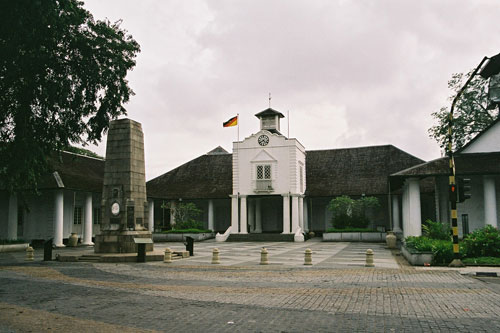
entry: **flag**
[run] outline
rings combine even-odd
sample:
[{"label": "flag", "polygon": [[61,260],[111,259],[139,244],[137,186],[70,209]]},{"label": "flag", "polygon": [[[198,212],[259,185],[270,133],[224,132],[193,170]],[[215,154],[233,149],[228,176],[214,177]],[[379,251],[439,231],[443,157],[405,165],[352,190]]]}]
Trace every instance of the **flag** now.
[{"label": "flag", "polygon": [[233,117],[227,121],[223,123],[223,127],[229,127],[236,126],[238,123],[238,116],[235,116]]}]

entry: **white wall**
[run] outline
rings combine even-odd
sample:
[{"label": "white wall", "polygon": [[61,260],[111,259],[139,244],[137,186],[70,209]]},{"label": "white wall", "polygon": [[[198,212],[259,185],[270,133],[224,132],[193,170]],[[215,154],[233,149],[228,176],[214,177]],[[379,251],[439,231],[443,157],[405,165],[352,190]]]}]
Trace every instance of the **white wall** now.
[{"label": "white wall", "polygon": [[[263,129],[240,142],[233,142],[233,194],[248,195],[254,195],[255,182],[256,178],[256,164],[271,164],[272,168],[273,192],[270,194],[300,193],[299,177],[299,163],[303,164],[304,183],[306,182],[305,175],[305,148],[295,139],[288,139],[283,136],[271,133]],[[265,134],[270,138],[269,144],[265,146],[260,146],[257,141],[259,136]]]},{"label": "white wall", "polygon": [[489,129],[481,135],[467,147],[461,153],[469,153],[492,152],[496,152],[500,151],[500,121],[499,121]]}]

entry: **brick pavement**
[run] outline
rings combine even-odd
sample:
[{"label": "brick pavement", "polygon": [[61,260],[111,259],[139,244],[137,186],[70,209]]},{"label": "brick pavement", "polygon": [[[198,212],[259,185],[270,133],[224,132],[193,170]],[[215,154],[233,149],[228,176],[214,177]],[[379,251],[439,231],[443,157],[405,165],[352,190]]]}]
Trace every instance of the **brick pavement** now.
[{"label": "brick pavement", "polygon": [[[79,331],[110,331],[143,330],[209,332],[241,331],[286,332],[373,331],[387,332],[398,331],[459,331],[500,331],[500,296],[497,289],[491,288],[483,282],[455,271],[433,270],[421,270],[399,264],[400,260],[395,256],[374,268],[366,268],[354,260],[366,247],[375,245],[327,243],[323,248],[315,249],[317,261],[313,267],[278,263],[299,259],[304,247],[269,244],[271,266],[257,265],[257,257],[235,259],[237,250],[228,255],[226,266],[211,265],[204,259],[201,247],[199,256],[170,265],[160,262],[140,264],[107,264],[40,262],[29,263],[0,256],[0,331],[67,331],[67,326]],[[243,249],[258,249],[262,244],[236,244]],[[204,246],[208,254],[215,243]],[[222,253],[232,250],[230,246],[221,248]],[[383,256],[392,255],[387,250]]]}]

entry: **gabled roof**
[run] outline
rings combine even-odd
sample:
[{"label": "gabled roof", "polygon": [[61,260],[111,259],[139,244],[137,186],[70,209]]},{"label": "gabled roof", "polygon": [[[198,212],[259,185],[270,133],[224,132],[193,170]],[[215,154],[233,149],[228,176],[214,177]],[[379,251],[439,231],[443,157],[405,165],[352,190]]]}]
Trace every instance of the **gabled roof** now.
[{"label": "gabled roof", "polygon": [[273,116],[277,115],[281,118],[284,118],[284,115],[280,112],[271,108],[269,108],[256,114],[254,115],[259,118],[260,118],[263,116]]},{"label": "gabled roof", "polygon": [[147,182],[147,193],[148,197],[168,199],[176,199],[183,198],[187,199],[222,198],[228,198],[232,191],[232,154],[206,154],[184,164],[166,173]]},{"label": "gabled roof", "polygon": [[[456,174],[461,175],[488,174],[500,174],[500,152],[493,152],[491,153],[478,153],[456,154],[454,157]],[[411,177],[416,177],[441,176],[449,174],[449,157],[443,157],[426,163],[420,164],[392,174],[391,177],[402,177],[406,178]]]},{"label": "gabled roof", "polygon": [[313,196],[362,195],[360,194],[372,195],[388,193],[388,185],[389,175],[395,172],[423,162],[424,161],[390,145],[326,150],[307,151],[306,160],[306,195]]},{"label": "gabled roof", "polygon": [[104,160],[68,152],[58,152],[49,158],[49,162],[50,168],[48,173],[44,175],[39,183],[38,189],[52,189],[61,188],[99,193],[102,192],[103,179],[104,175]]},{"label": "gabled roof", "polygon": [[497,124],[499,121],[500,123],[500,115],[499,117],[473,138],[463,146],[459,149],[458,149],[456,153],[460,153],[464,150],[471,145],[479,138],[491,128]]},{"label": "gabled roof", "polygon": [[[383,194],[388,193],[388,183],[389,175],[395,172],[423,162],[423,161],[391,145],[354,148],[310,151],[306,151],[306,195],[311,196],[359,195],[363,193],[370,195]],[[176,199],[180,198],[189,199],[228,198],[232,191],[232,154],[224,155],[203,155],[165,174],[147,182],[148,197],[168,199]]]}]

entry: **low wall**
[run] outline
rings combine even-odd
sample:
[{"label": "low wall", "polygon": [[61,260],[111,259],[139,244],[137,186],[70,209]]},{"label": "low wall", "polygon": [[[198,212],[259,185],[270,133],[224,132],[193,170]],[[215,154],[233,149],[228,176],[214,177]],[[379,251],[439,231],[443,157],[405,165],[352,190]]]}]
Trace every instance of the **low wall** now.
[{"label": "low wall", "polygon": [[357,242],[385,242],[385,237],[386,233],[384,232],[331,232],[329,233],[323,233],[323,241],[337,241],[342,242],[340,241]]},{"label": "low wall", "polygon": [[416,266],[424,266],[425,263],[429,264],[431,263],[433,258],[433,254],[430,252],[413,252],[408,249],[403,245],[402,247],[401,245],[401,252],[406,259],[411,265]]},{"label": "low wall", "polygon": [[0,245],[0,252],[14,252],[25,251],[26,249],[29,245],[28,243],[22,243],[20,244],[12,244]]},{"label": "low wall", "polygon": [[187,237],[191,237],[196,241],[202,241],[208,239],[214,238],[216,234],[212,233],[153,233],[153,241],[156,242],[184,242],[186,238]]}]

